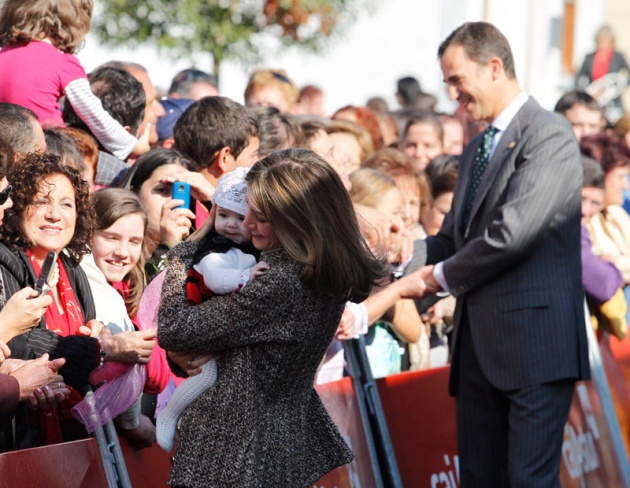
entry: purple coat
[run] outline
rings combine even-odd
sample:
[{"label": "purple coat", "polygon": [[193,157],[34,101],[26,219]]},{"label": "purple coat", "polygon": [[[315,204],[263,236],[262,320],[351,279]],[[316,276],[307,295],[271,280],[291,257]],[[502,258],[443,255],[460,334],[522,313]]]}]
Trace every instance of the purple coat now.
[{"label": "purple coat", "polygon": [[583,225],[581,231],[581,249],[582,271],[582,282],[587,297],[592,299],[599,303],[603,303],[609,300],[614,294],[624,283],[621,273],[614,264],[601,258],[593,253],[591,241],[588,231]]}]

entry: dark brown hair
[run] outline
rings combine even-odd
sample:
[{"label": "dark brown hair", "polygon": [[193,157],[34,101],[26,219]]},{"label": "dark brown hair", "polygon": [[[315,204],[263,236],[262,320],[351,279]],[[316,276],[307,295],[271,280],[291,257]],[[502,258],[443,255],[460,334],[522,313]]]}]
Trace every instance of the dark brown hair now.
[{"label": "dark brown hair", "polygon": [[440,45],[438,51],[438,57],[442,58],[447,48],[453,45],[459,45],[464,48],[469,59],[480,64],[486,64],[492,57],[497,57],[502,60],[504,71],[509,79],[516,79],[515,67],[512,52],[509,43],[505,37],[494,25],[484,22],[468,22],[455,29]]},{"label": "dark brown hair", "polygon": [[248,200],[253,211],[259,213],[269,221],[282,246],[292,258],[304,266],[301,278],[304,283],[317,293],[330,296],[341,303],[349,300],[360,302],[366,299],[376,281],[388,274],[384,265],[373,256],[360,232],[352,202],[340,178],[331,166],[311,150],[299,149],[286,149],[274,152],[254,165],[247,175],[248,189]]},{"label": "dark brown hair", "polygon": [[200,168],[209,167],[213,162],[216,154],[224,147],[229,147],[235,160],[249,144],[256,122],[252,119],[244,106],[228,98],[219,96],[210,96],[198,100],[189,106],[176,122],[173,131],[175,142],[174,148],[189,156]]},{"label": "dark brown hair", "polygon": [[613,135],[603,134],[598,134],[584,137],[580,141],[580,149],[583,155],[591,158],[599,163],[606,174],[618,167],[630,167],[630,150],[624,141]]},{"label": "dark brown hair", "polygon": [[43,154],[29,153],[17,164],[13,165],[7,177],[13,187],[11,194],[13,206],[5,211],[4,223],[0,228],[0,239],[7,245],[14,248],[28,249],[32,248],[32,244],[24,235],[22,229],[22,220],[27,209],[32,205],[42,189],[42,185],[50,176],[62,175],[68,178],[75,191],[75,203],[77,216],[74,235],[65,249],[74,265],[79,263],[82,256],[90,252],[89,247],[95,227],[96,217],[90,198],[90,187],[77,170],[68,166],[62,165],[58,156],[50,154]]},{"label": "dark brown hair", "polygon": [[5,0],[0,13],[0,47],[17,42],[29,42],[33,40],[42,40],[48,38],[56,48],[65,53],[74,53],[82,43],[85,36],[89,32],[93,5],[91,0]]}]

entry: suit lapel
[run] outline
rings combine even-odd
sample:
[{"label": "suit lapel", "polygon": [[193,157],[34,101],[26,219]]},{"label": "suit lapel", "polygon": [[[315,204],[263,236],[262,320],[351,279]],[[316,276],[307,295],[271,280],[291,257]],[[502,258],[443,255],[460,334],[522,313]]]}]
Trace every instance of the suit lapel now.
[{"label": "suit lapel", "polygon": [[477,193],[473,202],[467,225],[464,234],[466,236],[470,228],[471,224],[493,184],[501,168],[520,138],[522,133],[522,122],[536,103],[531,97],[517,113],[508,126],[490,160],[481,180]]}]

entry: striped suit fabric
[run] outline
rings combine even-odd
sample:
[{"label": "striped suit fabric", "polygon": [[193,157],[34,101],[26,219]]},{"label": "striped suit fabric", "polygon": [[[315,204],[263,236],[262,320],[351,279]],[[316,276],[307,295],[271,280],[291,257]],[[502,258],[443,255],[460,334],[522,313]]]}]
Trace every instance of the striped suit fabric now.
[{"label": "striped suit fabric", "polygon": [[469,143],[460,159],[460,173],[451,208],[438,235],[426,240],[427,264],[443,262],[444,275],[453,295],[458,298],[455,316],[450,391],[456,397],[462,486],[557,486],[562,430],[568,413],[574,382],[590,376],[583,308],[583,292],[581,282],[580,235],[582,167],[577,143],[569,125],[558,116],[543,109],[530,97],[508,125],[489,162],[472,205],[468,219],[464,219],[466,192],[475,153],[482,139],[480,135]]}]

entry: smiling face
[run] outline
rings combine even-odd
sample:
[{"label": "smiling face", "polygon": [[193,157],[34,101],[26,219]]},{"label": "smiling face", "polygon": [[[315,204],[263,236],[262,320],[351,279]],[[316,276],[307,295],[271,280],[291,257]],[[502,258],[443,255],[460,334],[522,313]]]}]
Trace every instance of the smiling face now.
[{"label": "smiling face", "polygon": [[403,151],[405,155],[413,158],[417,161],[419,170],[424,170],[430,161],[434,158],[443,153],[443,145],[438,132],[436,128],[426,123],[418,123],[410,126],[407,131],[402,142]]},{"label": "smiling face", "polygon": [[71,182],[64,174],[54,174],[45,178],[39,185],[39,191],[32,203],[25,210],[22,217],[21,227],[23,235],[31,242],[33,254],[37,260],[43,261],[50,250],[58,253],[66,247],[71,241],[75,231],[77,216],[75,196],[75,190]]},{"label": "smiling face", "polygon": [[252,243],[257,250],[264,251],[268,251],[283,248],[278,237],[277,237],[271,224],[260,212],[256,210],[249,198],[247,199],[250,210],[243,221],[243,225],[251,232]]},{"label": "smiling face", "polygon": [[252,239],[252,235],[249,229],[244,226],[244,222],[245,216],[217,205],[215,221],[215,229],[217,233],[239,244],[250,242]]},{"label": "smiling face", "polygon": [[144,234],[144,218],[139,214],[129,214],[120,218],[110,227],[96,231],[93,238],[91,250],[96,264],[110,283],[122,281],[140,259]]},{"label": "smiling face", "polygon": [[473,120],[484,120],[490,122],[501,112],[496,112],[494,105],[493,74],[490,64],[479,64],[469,58],[464,47],[457,44],[452,44],[445,51],[440,61],[444,80],[448,86],[448,92],[451,99],[456,100],[471,116]]}]

